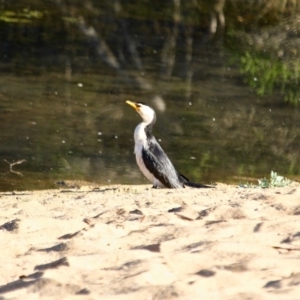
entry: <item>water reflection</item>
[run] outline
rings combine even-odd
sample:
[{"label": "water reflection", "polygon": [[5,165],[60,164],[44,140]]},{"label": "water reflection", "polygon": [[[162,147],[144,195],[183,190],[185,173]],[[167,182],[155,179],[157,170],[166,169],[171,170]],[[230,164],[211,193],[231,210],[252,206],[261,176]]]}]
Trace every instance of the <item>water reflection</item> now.
[{"label": "water reflection", "polygon": [[300,69],[299,62],[300,54],[298,50],[299,46],[299,39],[300,27],[297,16],[283,21],[279,24],[270,28],[265,28],[254,32],[244,33],[236,31],[231,37],[239,43],[239,47],[233,47],[233,51],[236,55],[237,60],[239,63],[241,71],[247,83],[254,88],[258,95],[278,94],[286,101],[297,106],[300,100],[300,89],[299,85],[300,73]]},{"label": "water reflection", "polygon": [[[126,99],[145,102],[153,106],[157,113],[157,122],[154,133],[178,170],[197,181],[209,183],[213,181],[237,182],[267,176],[272,169],[283,175],[296,178],[299,173],[299,110],[291,105],[298,96],[298,88],[297,45],[297,30],[284,17],[292,10],[295,19],[298,7],[276,5],[276,1],[267,7],[264,1],[260,2],[261,15],[250,33],[248,28],[255,18],[256,5],[252,12],[239,2],[226,1],[190,1],[182,2],[178,0],[163,3],[159,1],[124,2],[116,1],[88,1],[83,4],[68,4],[63,1],[52,1],[48,6],[36,0],[36,14],[30,9],[5,3],[0,14],[2,42],[0,68],[2,75],[0,86],[1,140],[0,161],[0,190],[54,187],[57,180],[76,179],[105,183],[146,183],[136,165],[133,153],[133,130],[140,119],[125,104]],[[14,170],[23,173],[23,178],[9,171],[9,165],[4,160],[10,162],[26,159],[22,164],[14,166]],[[271,46],[276,32],[281,48]],[[9,11],[16,12],[13,23],[7,16]],[[263,20],[272,21],[272,26],[264,27]],[[294,47],[284,47],[287,41]]]}]

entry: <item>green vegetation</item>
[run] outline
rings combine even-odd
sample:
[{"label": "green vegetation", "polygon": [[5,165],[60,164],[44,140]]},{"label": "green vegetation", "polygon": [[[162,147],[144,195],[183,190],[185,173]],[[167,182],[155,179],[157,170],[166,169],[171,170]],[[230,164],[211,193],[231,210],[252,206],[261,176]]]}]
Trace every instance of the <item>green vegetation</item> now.
[{"label": "green vegetation", "polygon": [[0,11],[0,21],[6,22],[9,23],[30,23],[35,19],[40,19],[44,17],[44,15],[42,11],[34,10],[30,10],[26,8],[23,9],[19,11],[5,10],[7,11]]},{"label": "green vegetation", "polygon": [[258,185],[249,184],[249,183],[244,184],[240,184],[239,186],[245,188],[266,188],[283,187],[288,186],[292,181],[288,179],[285,177],[278,175],[276,172],[272,171],[271,170],[270,179],[265,178],[258,180]]}]

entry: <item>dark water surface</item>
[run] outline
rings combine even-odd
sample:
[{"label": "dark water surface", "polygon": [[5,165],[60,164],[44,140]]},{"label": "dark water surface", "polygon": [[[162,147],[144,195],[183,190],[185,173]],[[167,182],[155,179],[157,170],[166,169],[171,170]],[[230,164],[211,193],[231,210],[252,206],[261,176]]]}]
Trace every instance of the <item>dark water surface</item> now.
[{"label": "dark water surface", "polygon": [[[157,111],[157,123],[154,129],[154,134],[178,170],[194,181],[210,183],[215,181],[231,183],[248,182],[269,175],[272,170],[293,179],[299,178],[300,144],[299,130],[300,122],[298,104],[300,100],[298,82],[299,72],[297,51],[291,51],[298,48],[298,28],[290,23],[297,11],[278,12],[276,8],[257,19],[255,10],[251,13],[240,4],[233,7],[226,0],[223,9],[226,22],[224,29],[219,21],[216,33],[209,27],[214,25],[213,10],[218,20],[219,16],[212,6],[199,6],[197,10],[188,10],[182,5],[180,9],[171,0],[156,14],[158,3],[145,1],[143,5],[130,1],[123,7],[117,0],[111,4],[106,0],[102,6],[95,1],[88,2],[93,9],[60,5],[54,1],[48,6],[36,0],[36,7],[4,4],[1,11],[0,84],[0,190],[42,189],[56,187],[55,182],[66,179],[92,181],[102,184],[113,183],[134,184],[147,182],[138,170],[133,153],[133,130],[141,119],[124,101],[128,100],[146,102]],[[9,164],[21,160],[27,160],[11,169],[23,175],[10,172]],[[175,18],[179,13],[180,21]]]}]

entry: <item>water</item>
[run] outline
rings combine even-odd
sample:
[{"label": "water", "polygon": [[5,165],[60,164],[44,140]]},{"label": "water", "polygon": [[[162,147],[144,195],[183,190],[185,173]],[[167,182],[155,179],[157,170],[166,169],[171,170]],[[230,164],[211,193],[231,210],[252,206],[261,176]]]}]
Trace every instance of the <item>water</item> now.
[{"label": "water", "polygon": [[[80,14],[67,16],[74,18],[70,22],[58,21],[62,6],[37,6],[37,11],[44,12],[42,16],[27,23],[22,21],[22,16],[15,22],[2,20],[1,36],[0,87],[0,143],[0,190],[40,189],[57,187],[56,182],[69,179],[74,180],[94,181],[100,184],[115,183],[131,184],[147,183],[136,166],[133,150],[133,130],[141,119],[132,108],[125,104],[125,100],[140,101],[150,104],[157,111],[157,123],[154,128],[154,134],[178,170],[192,180],[207,183],[218,181],[230,183],[249,182],[269,175],[272,170],[296,180],[299,175],[299,110],[296,106],[298,91],[292,83],[297,80],[295,65],[296,58],[290,54],[285,67],[277,66],[275,72],[271,72],[277,61],[272,55],[272,48],[266,41],[262,45],[266,48],[264,62],[270,63],[270,76],[257,67],[262,61],[258,43],[247,44],[240,35],[240,26],[235,25],[233,16],[224,9],[228,28],[226,33],[209,33],[210,15],[203,11],[202,23],[197,19],[192,25],[184,19],[176,25],[171,14],[152,19],[141,10],[142,19],[135,15],[125,17],[118,15],[106,1],[100,13],[94,12],[98,19],[89,21],[100,34],[100,39],[88,36],[84,28],[77,27]],[[278,20],[268,28],[260,25],[246,38],[258,41],[260,36],[276,29],[283,21]],[[1,13],[18,10],[15,6],[6,6]],[[155,4],[144,3],[143,7],[149,5],[149,11],[155,11]],[[9,163],[27,160],[13,166],[11,173]],[[130,6],[122,9],[133,15]],[[165,9],[172,11],[173,7],[166,4]]]}]

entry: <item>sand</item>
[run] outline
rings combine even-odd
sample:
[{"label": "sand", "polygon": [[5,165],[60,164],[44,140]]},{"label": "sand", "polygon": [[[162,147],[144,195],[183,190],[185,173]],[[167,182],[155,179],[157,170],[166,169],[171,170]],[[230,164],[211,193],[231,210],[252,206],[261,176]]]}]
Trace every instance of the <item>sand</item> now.
[{"label": "sand", "polygon": [[92,186],[70,187],[54,190],[0,193],[0,246],[1,252],[0,299],[148,299],[300,299],[300,184],[292,183],[289,187],[266,189],[242,188],[220,184],[214,189],[153,190],[149,185],[135,186]]}]

